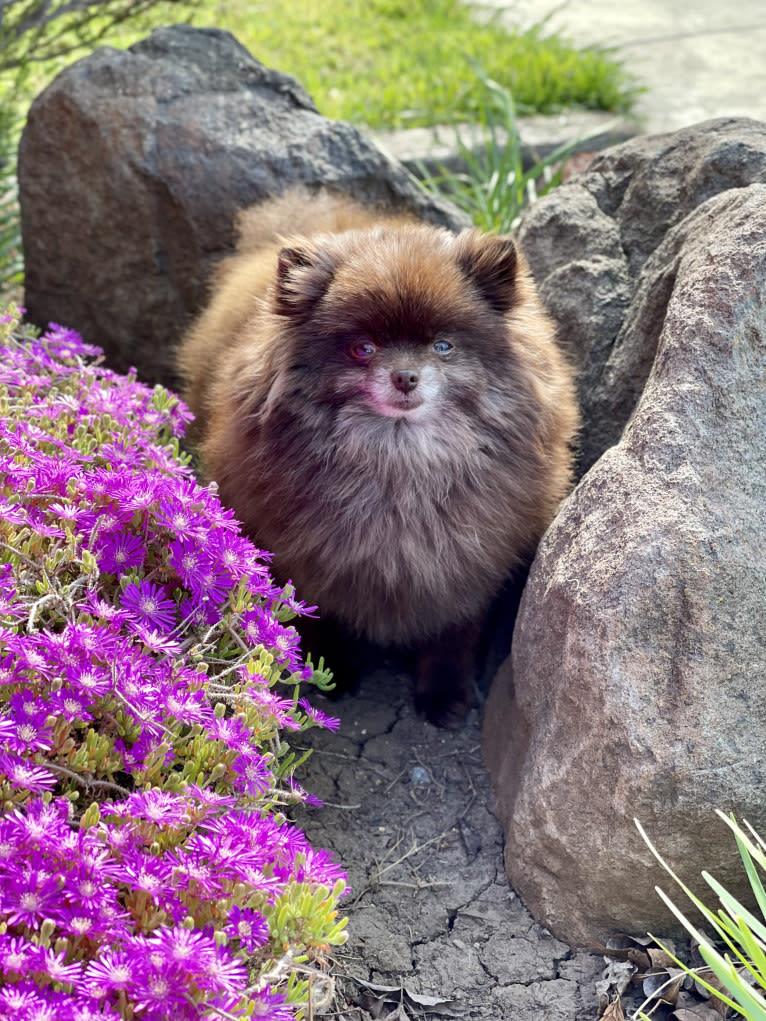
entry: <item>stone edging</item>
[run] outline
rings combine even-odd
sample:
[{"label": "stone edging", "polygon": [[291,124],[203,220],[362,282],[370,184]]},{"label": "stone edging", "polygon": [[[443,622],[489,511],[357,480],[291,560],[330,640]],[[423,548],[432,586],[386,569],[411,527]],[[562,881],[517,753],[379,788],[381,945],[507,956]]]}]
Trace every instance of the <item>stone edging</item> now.
[{"label": "stone edging", "polygon": [[[641,133],[640,124],[633,119],[588,111],[567,111],[553,116],[520,117],[518,121],[525,160],[529,165],[548,156],[559,147],[572,144],[572,152],[600,150],[632,138]],[[471,140],[472,124],[454,126],[439,126],[432,128],[418,128],[388,132],[369,132],[370,136],[383,151],[405,165],[411,172],[416,173],[421,165],[433,172],[442,167],[452,170],[460,170],[459,141],[467,142]]]}]

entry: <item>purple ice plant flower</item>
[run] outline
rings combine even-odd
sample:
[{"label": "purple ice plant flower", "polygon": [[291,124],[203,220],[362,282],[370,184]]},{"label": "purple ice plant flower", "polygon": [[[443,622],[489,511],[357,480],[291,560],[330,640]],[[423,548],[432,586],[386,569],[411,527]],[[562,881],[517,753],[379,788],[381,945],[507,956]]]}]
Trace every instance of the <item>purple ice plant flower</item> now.
[{"label": "purple ice plant flower", "polygon": [[122,607],[138,624],[151,629],[166,630],[173,627],[177,610],[176,603],[165,595],[161,589],[150,581],[145,580],[138,582],[131,582],[122,590],[121,603]]},{"label": "purple ice plant flower", "polygon": [[41,948],[38,944],[30,942],[27,938],[6,933],[0,936],[0,969],[4,975],[14,973],[20,976],[25,976],[33,972],[36,968]]},{"label": "purple ice plant flower", "polygon": [[237,778],[235,782],[235,789],[240,789],[250,795],[267,792],[273,779],[269,764],[263,755],[252,749],[246,749],[239,754],[232,764],[232,769]]},{"label": "purple ice plant flower", "polygon": [[[290,794],[309,801],[295,781],[277,771],[283,731],[336,723],[308,703],[278,694],[274,686],[312,678],[302,659],[297,632],[282,618],[307,609],[271,581],[268,555],[254,548],[211,486],[198,485],[177,446],[190,414],[176,398],[95,364],[101,353],[64,326],[18,340],[16,317],[0,316],[0,395],[11,412],[0,421],[0,785],[0,922],[11,928],[0,936],[0,1016],[111,1021],[133,1015],[153,1021],[203,1019],[245,1010],[272,1021],[295,1017],[281,990],[259,983],[253,993],[248,970],[268,966],[273,906],[298,886],[327,888],[330,908],[342,891],[342,870],[323,852],[315,852],[295,828],[270,814]],[[318,953],[341,938],[331,909],[323,922],[312,921]]]},{"label": "purple ice plant flower", "polygon": [[303,710],[308,718],[316,725],[332,731],[337,731],[340,726],[340,719],[330,716],[311,704],[307,698],[303,697],[298,699],[298,704]]},{"label": "purple ice plant flower", "polygon": [[0,784],[3,780],[10,785],[34,793],[41,793],[47,790],[52,790],[56,785],[57,779],[53,773],[41,766],[37,766],[18,755],[8,752],[0,752]]},{"label": "purple ice plant flower", "polygon": [[101,952],[98,958],[93,960],[87,965],[83,979],[83,984],[86,990],[95,998],[105,998],[109,993],[128,989],[134,980],[135,972],[134,962],[127,949],[122,947],[117,949],[109,948]]},{"label": "purple ice plant flower", "polygon": [[241,944],[248,952],[253,953],[257,948],[267,942],[269,935],[269,928],[266,919],[259,913],[249,909],[243,909],[235,904],[229,915],[226,931],[233,937],[239,940]]},{"label": "purple ice plant flower", "polygon": [[191,822],[189,800],[182,795],[156,789],[152,789],[145,791],[136,791],[120,802],[113,802],[104,807],[112,814],[135,820],[144,820],[162,827],[177,827]]},{"label": "purple ice plant flower", "polygon": [[121,574],[133,568],[142,567],[146,553],[142,539],[128,531],[118,531],[106,534],[97,547],[97,555],[102,570],[117,574]]}]

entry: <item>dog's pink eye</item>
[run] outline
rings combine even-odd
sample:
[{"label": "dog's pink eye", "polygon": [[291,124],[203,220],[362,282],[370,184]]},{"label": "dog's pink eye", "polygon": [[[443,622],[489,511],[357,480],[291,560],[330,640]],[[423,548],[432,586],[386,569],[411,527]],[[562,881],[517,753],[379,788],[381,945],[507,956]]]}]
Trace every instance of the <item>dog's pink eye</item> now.
[{"label": "dog's pink eye", "polygon": [[376,351],[376,346],[370,342],[361,342],[351,346],[351,353],[355,359],[361,362],[368,362],[374,355]]}]

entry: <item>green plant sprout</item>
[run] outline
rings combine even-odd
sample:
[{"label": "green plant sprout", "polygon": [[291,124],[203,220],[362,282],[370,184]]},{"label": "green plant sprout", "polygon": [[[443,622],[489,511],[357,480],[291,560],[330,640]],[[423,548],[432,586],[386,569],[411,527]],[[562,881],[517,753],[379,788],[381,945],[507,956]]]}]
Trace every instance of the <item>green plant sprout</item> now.
[{"label": "green plant sprout", "polygon": [[[721,905],[717,911],[710,908],[683,882],[658,852],[639,822],[635,820],[639,832],[656,859],[714,931],[723,948],[719,949],[709,935],[696,926],[663,890],[655,887],[659,896],[698,945],[699,953],[723,988],[718,989],[670,953],[669,955],[679,967],[730,1008],[750,1021],[766,1021],[766,925],[705,870],[701,876],[717,896]],[[762,916],[766,918],[766,894],[759,870],[766,870],[766,845],[750,824],[744,821],[742,826],[718,809],[717,814],[733,832],[754,897]],[[639,1013],[640,1019],[647,1019],[647,1014]]]},{"label": "green plant sprout", "polygon": [[[481,88],[481,93],[476,121],[457,131],[456,136],[459,160],[464,169],[455,171],[441,162],[434,173],[421,162],[418,167],[418,176],[425,188],[450,200],[464,210],[479,229],[489,232],[508,233],[516,227],[524,207],[560,183],[564,163],[573,153],[586,147],[588,136],[560,146],[544,157],[529,164],[522,142],[515,100],[511,92],[490,77],[477,65],[471,62]],[[600,135],[611,128],[608,124],[598,130]]]}]

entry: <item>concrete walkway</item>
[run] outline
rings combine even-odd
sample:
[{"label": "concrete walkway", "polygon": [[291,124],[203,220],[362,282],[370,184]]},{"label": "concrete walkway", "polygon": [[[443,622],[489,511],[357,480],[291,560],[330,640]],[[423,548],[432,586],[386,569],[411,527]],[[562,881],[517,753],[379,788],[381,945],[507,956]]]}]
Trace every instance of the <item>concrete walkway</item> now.
[{"label": "concrete walkway", "polygon": [[547,27],[577,45],[606,45],[615,47],[625,66],[648,90],[639,97],[635,110],[642,129],[648,133],[674,130],[715,116],[746,116],[766,121],[766,2],[762,0],[740,0],[728,5],[716,0],[566,0],[480,0],[482,6],[498,9],[509,27],[527,27],[551,14]]}]

